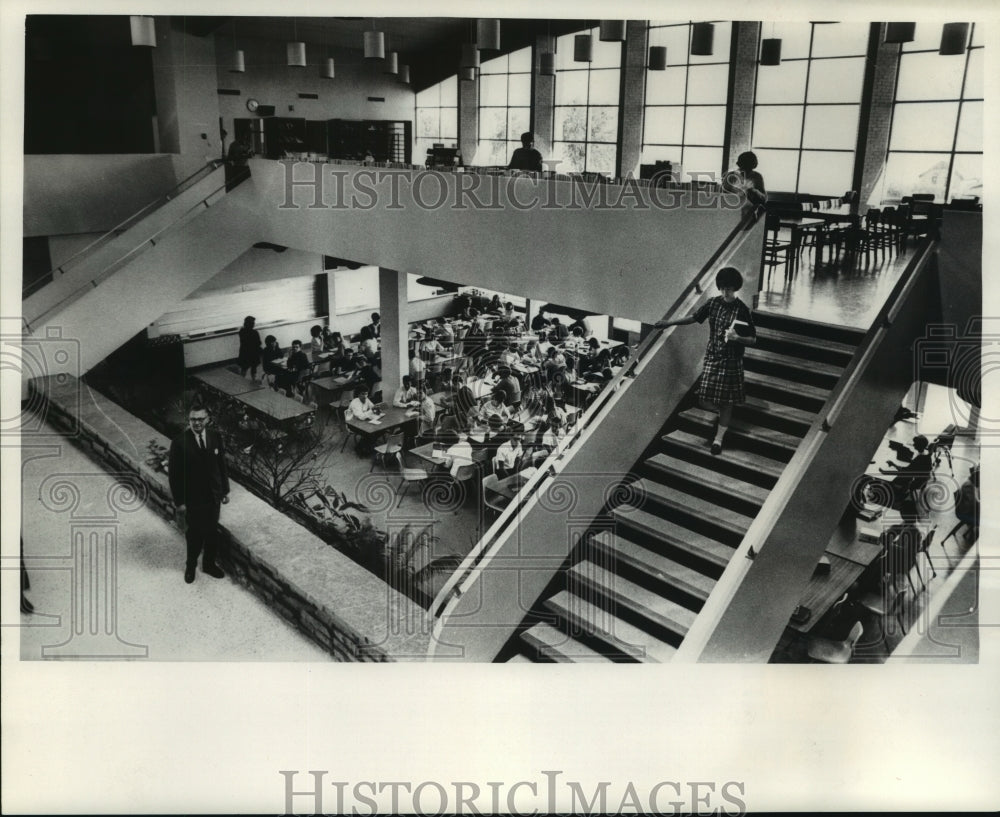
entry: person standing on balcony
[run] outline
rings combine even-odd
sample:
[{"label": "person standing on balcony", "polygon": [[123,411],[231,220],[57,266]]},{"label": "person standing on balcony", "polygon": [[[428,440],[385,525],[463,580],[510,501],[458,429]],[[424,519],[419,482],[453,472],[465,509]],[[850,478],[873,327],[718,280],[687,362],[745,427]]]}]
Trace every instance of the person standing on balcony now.
[{"label": "person standing on balcony", "polygon": [[756,343],[756,333],[749,307],[735,295],[744,282],[741,273],[733,267],[725,267],[716,274],[716,285],[722,294],[708,300],[694,313],[686,317],[656,322],[655,327],[662,328],[709,321],[709,339],[698,391],[699,400],[704,407],[718,414],[717,426],[711,444],[711,454],[721,454],[723,439],[730,425],[734,406],[745,402],[743,357],[745,347]]},{"label": "person standing on balcony", "polygon": [[763,207],[767,200],[767,195],[763,176],[756,169],[758,165],[758,159],[753,151],[747,151],[740,154],[737,160],[737,169],[726,174],[723,181],[723,188],[729,191],[741,192],[745,195],[748,201],[754,208]]},{"label": "person standing on balcony", "polygon": [[238,363],[241,373],[245,377],[248,369],[251,373],[251,379],[256,380],[257,369],[261,362],[261,339],[259,333],[255,328],[255,317],[247,316],[239,333]]},{"label": "person standing on balcony", "polygon": [[522,147],[516,149],[511,156],[508,169],[540,172],[543,170],[541,153],[534,148],[533,133],[529,131],[521,134]]}]

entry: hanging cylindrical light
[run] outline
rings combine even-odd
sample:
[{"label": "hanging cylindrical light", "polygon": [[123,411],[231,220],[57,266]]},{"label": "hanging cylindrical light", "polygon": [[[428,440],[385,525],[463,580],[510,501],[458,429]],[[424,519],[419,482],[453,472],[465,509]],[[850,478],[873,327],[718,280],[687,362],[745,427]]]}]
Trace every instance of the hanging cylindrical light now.
[{"label": "hanging cylindrical light", "polygon": [[648,66],[649,70],[662,71],[666,70],[667,66],[667,47],[663,46],[653,46],[649,48],[649,59]]},{"label": "hanging cylindrical light", "polygon": [[385,50],[384,33],[380,31],[364,31],[364,57],[367,59],[385,59]]},{"label": "hanging cylindrical light", "polygon": [[551,53],[541,53],[539,56],[539,76],[555,76],[555,54]]},{"label": "hanging cylindrical light", "polygon": [[939,55],[957,55],[964,54],[967,47],[970,27],[968,23],[945,23],[942,30],[942,34],[939,51]]},{"label": "hanging cylindrical light", "polygon": [[388,53],[385,63],[383,73],[393,75],[398,74],[398,52],[394,51]]},{"label": "hanging cylindrical light", "polygon": [[771,66],[776,66],[781,64],[781,50],[782,40],[779,38],[768,38],[761,41],[760,65]]},{"label": "hanging cylindrical light", "polygon": [[601,20],[599,26],[599,40],[605,42],[621,42],[625,40],[626,25],[624,20]]},{"label": "hanging cylindrical light", "polygon": [[288,42],[286,46],[287,66],[291,67],[306,67],[306,46],[304,42],[299,41],[297,42]]},{"label": "hanging cylindrical light", "polygon": [[590,34],[579,34],[574,36],[574,62],[592,62],[593,58],[593,42]]},{"label": "hanging cylindrical light", "polygon": [[401,83],[410,84],[410,65],[400,65],[398,77]]},{"label": "hanging cylindrical light", "polygon": [[711,56],[713,53],[714,35],[714,25],[709,22],[693,23],[690,53],[693,56]]},{"label": "hanging cylindrical light", "polygon": [[462,50],[461,67],[480,67],[480,56],[478,48],[475,43],[462,43]]},{"label": "hanging cylindrical light", "polygon": [[239,49],[234,52],[229,72],[234,73],[245,73],[245,55],[243,49]]},{"label": "hanging cylindrical light", "polygon": [[913,42],[915,38],[915,22],[891,22],[886,24],[884,42],[888,44]]},{"label": "hanging cylindrical light", "polygon": [[476,45],[479,50],[500,50],[500,19],[478,19],[476,26]]},{"label": "hanging cylindrical light", "polygon": [[131,43],[134,46],[139,46],[156,47],[156,35],[154,18],[150,16],[136,16],[134,15],[129,17],[130,21]]},{"label": "hanging cylindrical light", "polygon": [[460,67],[459,72],[459,79],[462,81],[474,81],[476,78],[476,67],[466,66],[468,67]]},{"label": "hanging cylindrical light", "polygon": [[321,70],[320,77],[326,79],[335,79],[335,62],[334,58],[327,58],[323,64]]}]

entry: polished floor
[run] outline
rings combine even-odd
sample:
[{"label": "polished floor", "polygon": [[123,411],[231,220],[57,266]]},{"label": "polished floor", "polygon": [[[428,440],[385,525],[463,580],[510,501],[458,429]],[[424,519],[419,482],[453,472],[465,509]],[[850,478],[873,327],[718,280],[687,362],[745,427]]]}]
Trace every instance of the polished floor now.
[{"label": "polished floor", "polygon": [[[153,660],[276,661],[327,661],[330,657],[271,612],[263,603],[229,579],[215,581],[199,573],[194,586],[183,583],[184,542],[180,532],[145,507],[122,516],[117,528],[117,559],[115,567],[115,640],[133,647],[119,647],[119,656]],[[86,474],[90,490],[105,494],[115,481],[73,444],[54,434],[34,441],[58,447],[56,456],[34,458],[30,448],[24,451],[22,496],[25,554],[32,585],[27,595],[36,613],[22,616],[21,654],[24,659],[41,659],[44,648],[68,642],[63,652],[72,657],[73,628],[84,626],[79,599],[73,594],[68,566],[70,523],[66,514],[39,507],[39,486],[49,475]],[[864,267],[825,265],[815,268],[809,253],[804,253],[796,270],[772,269],[765,278],[760,295],[759,309],[835,324],[867,329],[905,265],[907,253]],[[467,553],[490,518],[481,518],[474,501],[429,512],[419,490],[411,490],[401,503],[379,513],[374,520],[377,525],[392,526],[434,524],[438,553]],[[371,460],[353,455],[350,446],[340,454],[341,433],[327,416],[330,448],[320,465],[328,482],[342,489],[359,484],[371,470]],[[378,477],[394,493],[399,487],[399,475],[391,473]]]}]

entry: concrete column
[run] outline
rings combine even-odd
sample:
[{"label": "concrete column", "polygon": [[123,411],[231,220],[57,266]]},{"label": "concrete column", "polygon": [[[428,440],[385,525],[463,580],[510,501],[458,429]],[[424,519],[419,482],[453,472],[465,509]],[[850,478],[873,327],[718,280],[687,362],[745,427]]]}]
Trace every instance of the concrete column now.
[{"label": "concrete column", "polygon": [[855,171],[852,188],[859,193],[857,201],[861,213],[866,212],[868,199],[874,192],[880,201],[881,193],[875,189],[884,168],[890,136],[897,70],[901,45],[883,43],[884,23],[873,23],[870,38],[862,96],[855,163]]},{"label": "concrete column", "polygon": [[470,165],[474,163],[478,146],[479,134],[478,127],[479,97],[479,81],[470,82],[459,79],[458,84],[458,146],[465,164]]},{"label": "concrete column", "polygon": [[734,21],[731,51],[729,92],[726,117],[726,135],[722,167],[727,171],[735,166],[735,160],[742,152],[750,150],[752,137],[753,105],[755,94],[756,72],[761,23],[750,21]]},{"label": "concrete column", "polygon": [[556,37],[545,34],[537,36],[534,57],[534,72],[532,88],[532,118],[536,149],[540,151],[544,160],[552,158],[552,150],[554,119],[554,104],[555,76],[540,76],[538,72],[540,53],[554,53],[556,45]]},{"label": "concrete column", "polygon": [[627,24],[621,88],[619,139],[620,148],[617,175],[621,177],[631,174],[638,177],[643,135],[645,90],[647,71],[648,29],[646,20],[629,20]]},{"label": "concrete column", "polygon": [[379,267],[379,276],[382,378],[383,401],[391,402],[396,390],[400,385],[402,374],[408,372],[408,314],[407,279],[406,273]]}]

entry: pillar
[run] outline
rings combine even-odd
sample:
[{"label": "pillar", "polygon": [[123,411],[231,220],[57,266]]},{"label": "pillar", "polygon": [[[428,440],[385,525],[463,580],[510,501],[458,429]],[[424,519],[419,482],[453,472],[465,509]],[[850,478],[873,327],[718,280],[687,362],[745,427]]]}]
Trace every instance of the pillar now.
[{"label": "pillar", "polygon": [[390,402],[401,382],[402,375],[408,372],[408,313],[407,278],[406,273],[379,267],[379,292],[380,296],[382,383],[383,400]]},{"label": "pillar", "polygon": [[630,175],[638,177],[643,137],[645,90],[647,71],[648,29],[646,20],[629,20],[627,23],[621,89],[619,128],[619,162],[616,175],[623,177]]},{"label": "pillar", "polygon": [[884,23],[872,23],[861,102],[854,175],[852,189],[858,191],[857,202],[861,212],[866,212],[868,199],[873,196],[881,203],[881,191],[876,189],[883,171],[889,143],[898,63],[901,45],[893,43],[883,43]]},{"label": "pillar", "polygon": [[532,129],[535,139],[535,148],[541,152],[544,161],[552,158],[552,145],[554,138],[554,106],[555,76],[539,76],[539,61],[541,53],[554,53],[556,46],[556,36],[542,34],[537,37],[534,52],[531,108],[532,112]]},{"label": "pillar", "polygon": [[479,132],[479,81],[470,82],[459,79],[458,83],[458,147],[465,165],[470,165],[475,163],[476,154],[478,150]]},{"label": "pillar", "polygon": [[727,101],[726,126],[726,136],[723,159],[723,170],[734,168],[736,158],[743,152],[751,149],[753,114],[753,104],[755,96],[756,72],[761,23],[750,21],[734,21],[731,45],[729,94]]}]

